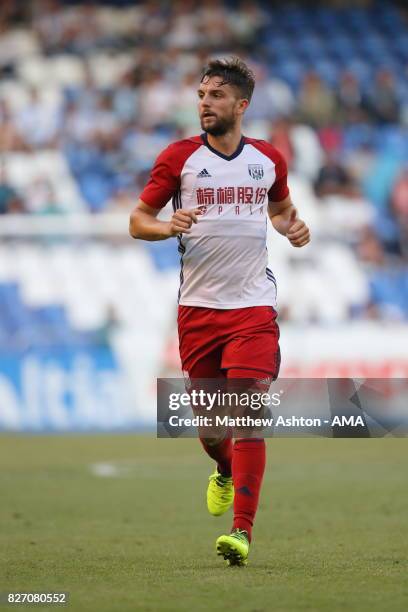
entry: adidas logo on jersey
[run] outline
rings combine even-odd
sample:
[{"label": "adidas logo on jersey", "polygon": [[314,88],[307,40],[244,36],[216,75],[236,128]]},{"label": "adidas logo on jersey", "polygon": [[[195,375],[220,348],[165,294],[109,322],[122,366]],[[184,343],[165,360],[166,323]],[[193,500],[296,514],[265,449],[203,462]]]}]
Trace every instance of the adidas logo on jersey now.
[{"label": "adidas logo on jersey", "polygon": [[202,169],[197,175],[197,178],[204,178],[211,177],[210,173],[208,172],[206,168]]}]

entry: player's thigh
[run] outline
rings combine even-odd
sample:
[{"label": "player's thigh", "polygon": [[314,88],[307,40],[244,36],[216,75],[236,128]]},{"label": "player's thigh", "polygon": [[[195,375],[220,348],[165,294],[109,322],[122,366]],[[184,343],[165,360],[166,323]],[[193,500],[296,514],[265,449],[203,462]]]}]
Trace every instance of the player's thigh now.
[{"label": "player's thigh", "polygon": [[221,361],[220,342],[214,324],[215,315],[214,310],[205,308],[183,306],[179,306],[178,313],[178,325],[179,349],[182,367],[184,375],[190,378],[216,378],[221,375]]},{"label": "player's thigh", "polygon": [[276,321],[277,313],[271,306],[253,308],[251,323],[246,325],[229,339],[223,348],[223,352],[221,366],[230,372],[229,377],[231,377],[231,372],[239,370],[252,371],[257,374],[251,378],[260,379],[260,373],[264,374],[263,378],[270,377],[273,381],[278,377],[280,365],[279,328]]},{"label": "player's thigh", "polygon": [[190,380],[194,380],[207,379],[211,380],[218,379],[224,379],[226,375],[225,371],[221,368],[222,352],[221,347],[218,347],[211,352],[201,356],[192,364],[188,366],[187,373]]}]

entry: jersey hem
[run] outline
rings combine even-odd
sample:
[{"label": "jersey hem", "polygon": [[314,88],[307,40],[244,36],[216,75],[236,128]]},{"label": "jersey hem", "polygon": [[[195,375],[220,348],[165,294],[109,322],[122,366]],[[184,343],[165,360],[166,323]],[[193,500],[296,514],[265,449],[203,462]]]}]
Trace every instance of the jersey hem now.
[{"label": "jersey hem", "polygon": [[231,309],[248,308],[258,306],[270,306],[276,309],[276,301],[274,302],[262,300],[263,301],[253,301],[246,303],[229,303],[220,305],[219,303],[199,301],[195,301],[189,300],[188,301],[180,300],[179,303],[180,306],[186,306],[199,307],[224,310]]},{"label": "jersey hem", "polygon": [[232,364],[232,365],[228,363],[228,364],[225,365],[221,364],[221,369],[241,369],[250,370],[274,376],[275,372],[271,370],[251,365],[243,365],[242,363],[236,364]]}]

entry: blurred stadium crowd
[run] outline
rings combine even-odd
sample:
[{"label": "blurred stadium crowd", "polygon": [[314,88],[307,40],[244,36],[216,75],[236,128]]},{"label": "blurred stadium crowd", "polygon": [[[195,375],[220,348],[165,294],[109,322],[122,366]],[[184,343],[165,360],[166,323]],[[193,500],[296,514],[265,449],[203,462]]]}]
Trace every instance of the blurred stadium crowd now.
[{"label": "blurred stadium crowd", "polygon": [[[0,214],[50,214],[126,212],[134,205],[158,153],[171,141],[199,132],[196,92],[200,70],[209,56],[237,54],[249,63],[258,77],[254,97],[246,117],[245,134],[270,140],[284,155],[289,165],[293,199],[313,227],[315,240],[305,255],[291,252],[280,243],[276,251],[271,237],[272,266],[279,277],[291,279],[279,297],[281,320],[336,322],[352,319],[408,320],[408,13],[401,4],[374,1],[309,4],[203,0],[198,5],[194,0],[96,3],[65,3],[58,0],[9,1],[0,5]],[[150,253],[159,271],[178,265],[175,245],[143,245],[142,261]],[[89,253],[90,261],[99,261],[101,276],[106,263],[100,254]],[[41,270],[41,252],[31,252]],[[105,299],[108,310],[112,295]],[[97,310],[97,298],[91,301]]]}]

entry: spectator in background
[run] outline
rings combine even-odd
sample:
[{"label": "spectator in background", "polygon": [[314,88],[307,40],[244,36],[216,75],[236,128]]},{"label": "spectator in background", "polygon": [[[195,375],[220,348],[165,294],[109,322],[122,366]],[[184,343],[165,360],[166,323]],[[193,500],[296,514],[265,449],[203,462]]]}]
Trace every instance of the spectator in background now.
[{"label": "spectator in background", "polygon": [[33,4],[33,27],[41,43],[42,47],[46,53],[54,53],[63,50],[67,39],[67,35],[66,31],[68,26],[69,17],[69,13],[63,10],[59,0],[39,0]]},{"label": "spectator in background", "polygon": [[64,141],[88,144],[93,147],[100,147],[106,142],[110,143],[113,139],[115,145],[119,145],[120,125],[120,117],[114,107],[114,100],[111,93],[94,89],[92,96],[87,88],[87,94],[84,101],[80,96],[76,95],[69,100],[66,105],[63,125],[64,127]]},{"label": "spectator in background", "polygon": [[58,143],[58,136],[62,118],[61,109],[57,106],[50,105],[40,98],[38,88],[32,87],[30,91],[30,98],[28,102],[16,115],[16,126],[21,139],[23,140],[28,148],[36,149],[47,148],[55,148]]},{"label": "spectator in background", "polygon": [[18,132],[8,104],[5,100],[0,100],[0,154],[7,151],[25,150],[25,145]]},{"label": "spectator in background", "polygon": [[29,184],[25,190],[25,201],[28,212],[48,215],[51,214],[59,214],[64,212],[58,204],[56,195],[53,187],[50,181],[44,177],[38,177]]},{"label": "spectator in background", "polygon": [[291,141],[294,152],[293,170],[303,177],[310,181],[314,181],[316,178],[324,157],[322,149],[316,130],[309,126],[303,123],[297,123],[293,122],[291,130]]},{"label": "spectator in background", "polygon": [[113,104],[113,98],[111,93],[106,91],[100,93],[95,111],[95,116],[96,136],[99,142],[103,143],[108,142],[115,141],[115,144],[119,145],[118,137],[119,139],[120,124],[118,115],[115,112]]},{"label": "spectator in background", "polygon": [[392,321],[408,320],[408,272],[406,266],[402,265],[398,258],[387,255],[382,245],[372,230],[367,227],[357,248],[357,252],[360,259],[365,265],[370,285],[370,302],[367,307],[367,316],[373,318],[381,318]]},{"label": "spectator in background", "polygon": [[273,146],[277,148],[281,152],[285,159],[289,169],[292,167],[294,156],[294,150],[291,138],[291,124],[290,120],[284,117],[282,117],[273,123],[272,132],[269,140]]},{"label": "spectator in background", "polygon": [[334,119],[336,108],[336,100],[332,92],[323,82],[317,74],[313,72],[309,72],[304,78],[299,95],[299,104],[298,111],[301,119],[310,125],[317,128],[324,126]]},{"label": "spectator in background", "polygon": [[257,120],[273,120],[282,117],[287,117],[291,115],[295,108],[295,101],[294,96],[287,84],[281,80],[276,78],[269,78],[265,67],[259,66],[255,69],[256,85],[251,103],[246,114],[246,121]]},{"label": "spectator in background", "polygon": [[8,23],[14,26],[18,26],[25,22],[27,18],[27,6],[24,5],[27,3],[22,3],[18,0],[7,0],[9,1],[0,4],[0,21],[4,21],[4,23]]},{"label": "spectator in background", "polygon": [[178,49],[174,47],[169,47],[161,56],[161,67],[170,82],[180,82],[189,74],[195,73],[196,75],[201,69],[201,67],[206,61],[200,62],[200,51],[192,52]]},{"label": "spectator in background", "polygon": [[366,228],[364,232],[362,233],[361,238],[356,250],[360,260],[369,267],[380,267],[385,265],[386,261],[386,254],[382,245],[372,228]]},{"label": "spectator in background", "polygon": [[25,212],[24,203],[16,191],[8,181],[6,169],[4,165],[0,162],[0,214],[21,213]]},{"label": "spectator in background", "polygon": [[204,30],[199,28],[199,21],[197,7],[193,0],[189,0],[181,1],[179,0],[171,4],[171,12],[165,37],[166,46],[175,47],[179,49],[193,49],[207,43],[203,37]]},{"label": "spectator in background", "polygon": [[94,50],[103,40],[103,34],[99,26],[98,12],[97,3],[89,2],[83,2],[71,7],[67,14],[67,21],[65,31],[65,49],[69,52],[82,54]]},{"label": "spectator in background", "polygon": [[84,66],[84,75],[83,82],[70,87],[65,90],[66,97],[68,101],[75,101],[80,107],[81,111],[87,111],[91,113],[96,109],[99,97],[99,93],[91,68],[89,61],[84,61],[83,68]]},{"label": "spectator in background", "polygon": [[185,75],[178,90],[178,95],[175,100],[172,118],[172,121],[187,134],[199,130],[199,124],[197,120],[197,73],[191,73]]},{"label": "spectator in background", "polygon": [[282,152],[290,169],[295,171],[308,180],[315,180],[323,160],[323,153],[316,132],[308,125],[296,123],[289,117],[281,117],[273,123],[270,139],[271,143]]},{"label": "spectator in background", "polygon": [[100,327],[91,333],[91,336],[94,343],[99,346],[110,346],[112,339],[112,335],[120,328],[121,324],[121,320],[113,303],[107,306],[104,320]]},{"label": "spectator in background", "polygon": [[367,95],[366,103],[368,112],[375,121],[379,123],[398,123],[400,112],[398,97],[396,90],[395,81],[392,73],[387,70],[379,70],[373,86]]},{"label": "spectator in background", "polygon": [[218,48],[233,43],[233,34],[227,11],[225,5],[217,0],[201,0],[198,18],[198,26],[202,41],[208,48]]},{"label": "spectator in background", "polygon": [[62,133],[64,145],[69,142],[80,143],[91,143],[93,139],[93,136],[96,131],[97,127],[95,123],[95,114],[90,110],[83,109],[75,99],[67,101],[64,112],[63,130]]},{"label": "spectator in background", "polygon": [[322,147],[326,154],[331,155],[341,155],[341,152],[343,144],[343,132],[342,127],[338,124],[332,124],[327,126],[320,129],[318,133],[320,143]]},{"label": "spectator in background", "polygon": [[159,71],[152,71],[150,74],[146,75],[139,89],[139,115],[138,119],[141,124],[151,127],[157,127],[169,125],[171,114],[173,111],[177,93],[174,87],[170,86]]},{"label": "spectator in background", "polygon": [[363,97],[358,80],[356,78],[351,72],[344,72],[341,76],[337,91],[338,117],[341,124],[351,124],[365,121],[367,118],[366,113],[363,107]]},{"label": "spectator in background", "polygon": [[401,251],[407,258],[408,254],[408,166],[405,166],[397,178],[392,191],[390,200],[391,204],[391,209],[398,221],[401,233],[400,240],[400,245]]},{"label": "spectator in background", "polygon": [[93,3],[85,3],[64,7],[59,0],[40,0],[33,4],[34,14],[34,28],[45,51],[49,54],[64,52],[83,53],[94,48],[102,37],[97,14],[97,6]]},{"label": "spectator in background", "polygon": [[[134,33],[134,36],[138,38],[142,44],[153,44],[164,37],[168,31],[169,27],[161,3],[157,0],[147,0],[142,6],[138,18]],[[156,55],[152,48],[152,56]]]},{"label": "spectator in background", "polygon": [[229,17],[229,21],[235,37],[239,42],[247,48],[251,48],[256,44],[258,35],[262,29],[269,21],[269,15],[263,10],[259,4],[250,0],[241,0],[237,11],[232,12]]},{"label": "spectator in background", "polygon": [[320,198],[330,195],[342,195],[346,197],[353,197],[356,193],[356,187],[351,177],[346,169],[334,155],[327,155],[324,163],[321,167],[314,185],[316,194]]},{"label": "spectator in background", "polygon": [[[33,33],[23,27],[23,23],[19,23],[20,19],[23,21],[24,13],[24,3],[19,2],[20,7],[15,6],[11,0],[0,3],[0,77],[6,77],[14,75],[14,64],[28,55],[33,54],[40,53],[40,46]],[[20,9],[21,13],[17,14]],[[13,8],[16,9],[14,13]]]},{"label": "spectator in background", "polygon": [[[95,108],[85,107],[75,101],[68,102],[65,109],[65,117],[63,129],[64,142],[77,143],[83,144],[86,149],[90,154],[100,147],[100,143],[103,139],[103,135],[111,133],[115,131],[117,116],[113,122],[109,114],[109,101],[104,100],[104,94],[98,91],[95,101]],[[102,125],[100,120],[105,114],[105,110],[108,121],[106,125]]]},{"label": "spectator in background", "polygon": [[127,158],[132,165],[134,173],[143,173],[146,171],[150,171],[156,157],[168,142],[168,138],[155,129],[144,124],[134,123],[129,129],[125,131],[122,141],[122,147]]},{"label": "spectator in background", "polygon": [[134,118],[138,113],[138,93],[135,87],[133,72],[129,70],[122,75],[117,86],[113,92],[113,98],[112,102],[114,111],[118,118],[121,124],[125,126],[133,122]]},{"label": "spectator in background", "polygon": [[327,228],[326,232],[336,240],[340,238],[345,242],[351,245],[357,244],[366,234],[367,230],[374,222],[374,212],[370,203],[362,196],[358,187],[350,173],[337,156],[328,154],[321,168],[314,184],[315,192],[321,203],[319,214],[322,225]]}]

